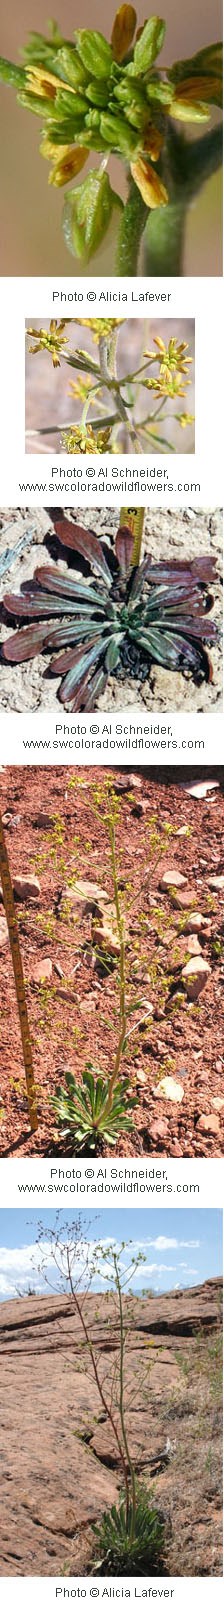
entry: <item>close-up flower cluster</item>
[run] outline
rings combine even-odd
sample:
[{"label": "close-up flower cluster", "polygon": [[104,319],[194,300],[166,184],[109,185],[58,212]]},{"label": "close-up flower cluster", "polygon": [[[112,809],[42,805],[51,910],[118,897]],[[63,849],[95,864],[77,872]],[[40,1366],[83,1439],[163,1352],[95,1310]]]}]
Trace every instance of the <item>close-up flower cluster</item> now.
[{"label": "close-up flower cluster", "polygon": [[[179,445],[168,438],[162,424],[171,416],[173,428],[176,422],[178,430],[193,426],[195,414],[177,406],[185,397],[190,384],[193,359],[187,342],[172,335],[167,341],[160,335],[153,337],[153,349],[146,347],[149,328],[148,322],[138,322],[141,351],[134,364],[134,351],[127,370],[126,347],[120,348],[121,328],[129,328],[128,354],[132,355],[135,333],[133,323],[114,319],[90,319],[49,321],[49,329],[28,325],[27,332],[29,353],[35,355],[43,352],[49,355],[57,372],[63,361],[75,371],[75,379],[70,382],[69,395],[81,411],[79,419],[60,427],[56,420],[54,427],[43,426],[30,431],[29,416],[29,390],[27,382],[27,427],[29,439],[34,432],[35,441],[39,434],[50,435],[60,431],[62,447],[70,454],[98,454],[128,451],[143,452],[149,444],[157,445],[163,453],[167,449],[173,452]],[[97,357],[90,349],[72,348],[66,328],[76,325],[87,327],[98,350]],[[125,368],[123,373],[123,351],[125,355]],[[149,393],[152,406],[149,410]],[[157,373],[151,375],[152,367]]]},{"label": "close-up flower cluster", "polygon": [[[41,119],[40,153],[50,164],[49,183],[57,188],[78,180],[68,194],[64,207],[63,228],[67,247],[76,258],[88,263],[103,241],[114,214],[114,233],[118,235],[118,273],[123,274],[137,271],[141,238],[150,213],[182,202],[186,207],[209,175],[216,170],[221,161],[220,129],[215,126],[204,140],[193,144],[185,139],[183,127],[208,125],[212,107],[222,107],[222,50],[220,44],[208,45],[186,60],[177,60],[171,67],[161,68],[158,60],[164,44],[166,25],[163,19],[153,16],[138,28],[135,7],[123,3],[116,12],[110,43],[98,29],[75,28],[73,40],[65,40],[56,23],[51,24],[49,38],[32,31],[23,53],[23,67],[0,59],[0,77],[16,89],[19,103]],[[108,163],[112,154],[119,158],[128,180],[128,199],[123,202],[123,191],[115,190],[108,173]],[[176,263],[169,265],[171,245],[168,234],[164,272],[181,274],[181,237],[176,247]],[[161,236],[156,250],[152,235],[152,273],[160,273]],[[98,167],[89,167],[86,177],[79,182],[79,177],[92,154],[97,154]]]}]

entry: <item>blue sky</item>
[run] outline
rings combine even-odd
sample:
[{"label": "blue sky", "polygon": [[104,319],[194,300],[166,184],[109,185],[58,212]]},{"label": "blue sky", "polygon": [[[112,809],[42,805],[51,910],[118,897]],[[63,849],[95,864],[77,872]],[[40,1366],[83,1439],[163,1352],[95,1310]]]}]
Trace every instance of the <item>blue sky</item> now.
[{"label": "blue sky", "polygon": [[[141,1249],[145,1259],[140,1265],[133,1281],[134,1290],[153,1287],[156,1293],[198,1284],[208,1278],[222,1273],[222,1214],[220,1210],[168,1209],[158,1210],[129,1209],[101,1209],[97,1218],[90,1219],[82,1213],[83,1233],[89,1258],[94,1261],[96,1244],[119,1246],[121,1241],[125,1242],[124,1259],[125,1263]],[[42,1279],[34,1271],[33,1265],[37,1263],[36,1245],[40,1215],[38,1210],[6,1210],[0,1210],[0,1300],[15,1297],[17,1285],[24,1290],[30,1285],[40,1292],[49,1291]],[[50,1248],[47,1236],[48,1228],[55,1225],[55,1211],[51,1208],[41,1214],[45,1263],[51,1286],[56,1292],[58,1284],[58,1278],[50,1260]],[[93,1277],[92,1286],[97,1291],[105,1289],[108,1267],[103,1260],[100,1277]],[[64,1219],[70,1228],[78,1210],[67,1210],[59,1216],[61,1225]],[[74,1274],[80,1273],[78,1257]]]}]

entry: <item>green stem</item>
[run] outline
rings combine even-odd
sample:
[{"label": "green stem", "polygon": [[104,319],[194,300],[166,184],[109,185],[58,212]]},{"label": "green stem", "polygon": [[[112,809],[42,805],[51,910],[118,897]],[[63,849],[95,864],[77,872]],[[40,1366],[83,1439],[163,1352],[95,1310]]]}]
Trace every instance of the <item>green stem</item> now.
[{"label": "green stem", "polygon": [[184,200],[177,200],[164,207],[155,209],[149,214],[144,239],[144,272],[154,277],[169,276],[179,277],[183,272],[183,256],[186,213],[186,206]]},{"label": "green stem", "polygon": [[137,274],[138,268],[140,240],[146,223],[148,211],[144,203],[140,193],[134,181],[131,180],[128,198],[123,210],[118,237],[117,254],[115,269],[115,274],[122,276],[132,276]]},{"label": "green stem", "polygon": [[[114,1255],[114,1265],[119,1306],[120,1336],[120,1372],[119,1376],[120,1386],[120,1393],[119,1404],[121,1427],[124,1447],[127,1461],[130,1473],[131,1481],[132,1505],[130,1531],[130,1542],[132,1545],[135,1531],[136,1509],[136,1486],[134,1469],[130,1454],[125,1424],[124,1407],[124,1348],[125,1342],[122,1297],[119,1270],[116,1255]],[[129,1529],[128,1512],[126,1524],[127,1530]]]}]

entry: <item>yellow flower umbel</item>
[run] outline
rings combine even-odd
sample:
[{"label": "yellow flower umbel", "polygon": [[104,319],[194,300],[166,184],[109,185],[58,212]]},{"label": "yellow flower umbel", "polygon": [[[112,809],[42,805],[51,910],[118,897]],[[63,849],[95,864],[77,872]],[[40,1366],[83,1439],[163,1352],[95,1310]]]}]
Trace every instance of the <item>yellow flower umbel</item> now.
[{"label": "yellow flower umbel", "polygon": [[97,344],[101,337],[109,337],[112,333],[114,329],[124,323],[124,318],[116,319],[106,319],[76,318],[75,316],[74,323],[87,327],[91,330],[93,339]]},{"label": "yellow flower umbel", "polygon": [[110,428],[101,429],[96,432],[91,428],[91,423],[82,427],[82,425],[76,426],[72,426],[64,431],[62,435],[62,444],[69,454],[84,454],[101,455],[105,453],[110,443]]},{"label": "yellow flower umbel", "polygon": [[65,327],[68,322],[65,320],[58,321],[51,319],[49,332],[42,328],[39,330],[32,327],[27,327],[27,334],[35,338],[36,340],[35,344],[29,344],[29,352],[36,354],[46,349],[49,352],[52,359],[54,369],[61,365],[59,356],[68,340],[64,335]]},{"label": "yellow flower umbel", "polygon": [[[175,338],[171,338],[167,348],[162,338],[158,336],[154,341],[160,360],[160,370],[158,378],[146,378],[143,384],[147,389],[155,392],[157,398],[165,397],[174,398],[177,396],[181,397],[185,397],[186,388],[189,384],[190,380],[187,369],[192,363],[192,357],[187,356],[188,345],[184,342],[178,344]],[[151,361],[156,359],[157,357],[153,351],[145,351],[145,357]]]}]

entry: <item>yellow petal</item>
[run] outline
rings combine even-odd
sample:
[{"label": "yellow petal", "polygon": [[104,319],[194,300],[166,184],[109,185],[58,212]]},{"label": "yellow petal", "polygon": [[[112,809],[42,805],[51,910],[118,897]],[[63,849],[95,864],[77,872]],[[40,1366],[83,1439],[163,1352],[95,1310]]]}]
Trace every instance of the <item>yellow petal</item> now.
[{"label": "yellow petal", "polygon": [[131,163],[131,170],[132,176],[142,196],[143,200],[148,207],[152,209],[167,204],[169,199],[167,191],[156,171],[146,162],[142,158],[138,158],[135,162]]},{"label": "yellow petal", "polygon": [[156,127],[152,125],[145,134],[144,141],[144,151],[149,153],[150,158],[154,162],[158,161],[163,144],[164,137]]},{"label": "yellow petal", "polygon": [[[88,157],[88,149],[80,147],[63,148],[59,147],[58,151],[62,155],[57,158],[49,175],[49,184],[59,187],[67,183],[81,171]],[[54,147],[54,154],[56,150]]]},{"label": "yellow petal", "polygon": [[128,4],[123,4],[116,13],[112,30],[111,43],[114,57],[117,63],[121,62],[128,52],[133,40],[137,19],[135,10],[133,6]]}]

